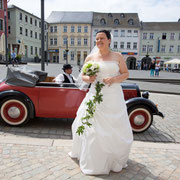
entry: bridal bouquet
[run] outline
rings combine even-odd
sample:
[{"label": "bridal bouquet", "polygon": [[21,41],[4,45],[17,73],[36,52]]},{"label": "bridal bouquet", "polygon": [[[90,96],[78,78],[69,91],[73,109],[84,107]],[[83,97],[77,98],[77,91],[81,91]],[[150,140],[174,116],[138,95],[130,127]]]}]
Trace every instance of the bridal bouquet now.
[{"label": "bridal bouquet", "polygon": [[96,75],[99,71],[99,65],[96,63],[89,63],[85,64],[82,70],[84,74],[88,76],[92,76]]},{"label": "bridal bouquet", "polygon": [[[90,98],[89,101],[86,103],[87,107],[86,112],[84,117],[81,118],[82,121],[82,125],[78,127],[78,128],[76,132],[79,135],[84,133],[85,127],[84,125],[88,125],[86,126],[91,127],[92,125],[89,121],[90,118],[93,118],[96,108],[96,104],[98,103],[99,105],[103,100],[103,96],[101,92],[102,87],[103,89],[104,84],[97,81],[95,85],[96,93],[92,100]],[[85,64],[82,70],[85,75],[91,76],[96,75],[99,71],[100,66],[96,63],[92,63],[88,62],[90,63]]]}]

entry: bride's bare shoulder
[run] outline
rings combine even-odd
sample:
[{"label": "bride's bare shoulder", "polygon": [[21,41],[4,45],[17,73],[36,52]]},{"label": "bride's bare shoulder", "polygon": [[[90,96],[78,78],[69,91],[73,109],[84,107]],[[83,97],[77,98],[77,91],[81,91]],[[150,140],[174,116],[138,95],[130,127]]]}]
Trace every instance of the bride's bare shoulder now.
[{"label": "bride's bare shoulder", "polygon": [[94,61],[95,55],[96,54],[91,54],[87,56],[85,60],[85,64],[86,63],[89,61]]}]

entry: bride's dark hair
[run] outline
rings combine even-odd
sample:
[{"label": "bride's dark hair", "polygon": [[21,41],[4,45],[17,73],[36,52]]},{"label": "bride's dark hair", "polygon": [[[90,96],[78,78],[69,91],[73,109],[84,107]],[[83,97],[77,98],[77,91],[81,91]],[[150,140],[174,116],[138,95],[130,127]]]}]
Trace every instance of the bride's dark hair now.
[{"label": "bride's dark hair", "polygon": [[101,30],[97,32],[96,35],[99,33],[105,33],[108,39],[111,39],[111,35],[109,31],[105,30]]}]

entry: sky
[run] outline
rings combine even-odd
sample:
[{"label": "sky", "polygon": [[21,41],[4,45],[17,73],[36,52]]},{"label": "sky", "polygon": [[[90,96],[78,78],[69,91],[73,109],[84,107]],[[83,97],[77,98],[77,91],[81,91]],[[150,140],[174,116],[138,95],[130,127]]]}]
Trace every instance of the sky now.
[{"label": "sky", "polygon": [[[45,12],[45,19],[47,19],[51,12],[54,11],[93,11],[97,12],[126,13],[138,13],[140,21],[149,22],[173,22],[171,21],[177,22],[180,17],[180,0],[44,0]],[[41,0],[10,0],[8,4],[9,5],[15,5],[22,9],[39,17],[41,16]]]}]

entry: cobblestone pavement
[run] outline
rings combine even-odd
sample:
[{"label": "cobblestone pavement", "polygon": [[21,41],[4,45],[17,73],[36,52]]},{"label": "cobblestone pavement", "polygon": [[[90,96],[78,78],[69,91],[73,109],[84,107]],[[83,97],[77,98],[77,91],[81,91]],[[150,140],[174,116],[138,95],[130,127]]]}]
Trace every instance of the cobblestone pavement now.
[{"label": "cobblestone pavement", "polygon": [[[154,116],[154,120],[152,126],[146,131],[144,133],[134,134],[134,140],[153,142],[165,142],[180,143],[180,96],[176,95],[158,94],[150,93],[150,98],[154,103],[158,105],[159,110],[165,114],[165,118],[163,119],[158,116]],[[71,139],[72,134],[71,133],[71,125],[74,120],[66,119],[49,119],[37,118],[31,120],[23,127],[12,127],[8,126],[1,122],[0,123],[0,134],[4,136],[11,135],[29,137],[45,138],[64,139]]]},{"label": "cobblestone pavement", "polygon": [[[33,142],[24,145],[22,141],[14,140],[13,143],[0,143],[0,180],[10,180],[8,179],[16,180],[26,179],[35,180],[43,179],[44,180],[55,180],[53,179],[61,180],[70,179],[86,180],[90,179],[95,180],[105,179],[112,180],[155,180],[167,180],[165,179],[174,180],[180,180],[180,145],[174,145],[158,144],[158,146],[154,143],[142,143],[134,142],[131,151],[128,162],[128,167],[120,172],[118,173],[111,172],[109,175],[91,176],[84,175],[80,170],[77,159],[72,159],[67,155],[71,148],[72,141],[67,139],[65,143],[61,140],[55,140],[55,141],[38,145],[37,146],[35,142],[39,139],[30,140]],[[29,138],[25,138],[24,143],[27,143],[28,139]]]}]

